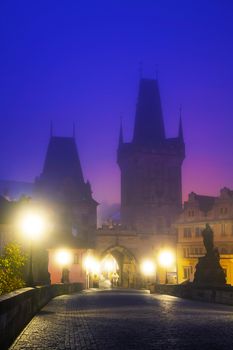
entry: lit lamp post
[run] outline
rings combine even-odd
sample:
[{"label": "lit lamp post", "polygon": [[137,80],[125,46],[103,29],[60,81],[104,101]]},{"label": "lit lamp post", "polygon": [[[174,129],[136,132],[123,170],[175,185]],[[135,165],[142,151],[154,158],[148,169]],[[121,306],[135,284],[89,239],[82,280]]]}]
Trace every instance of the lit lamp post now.
[{"label": "lit lamp post", "polygon": [[68,266],[71,262],[71,254],[68,250],[62,249],[63,250],[59,250],[56,254],[56,259],[57,263],[61,266],[62,269],[61,280],[62,283],[69,283]]},{"label": "lit lamp post", "polygon": [[158,260],[160,265],[165,268],[165,284],[168,284],[168,276],[167,272],[168,268],[169,267],[174,263],[175,259],[173,252],[166,250],[165,250],[159,253]]},{"label": "lit lamp post", "polygon": [[29,269],[27,285],[29,286],[33,286],[34,285],[33,272],[33,256],[32,258],[33,252],[32,253],[33,245],[33,241],[38,240],[41,236],[43,233],[45,229],[45,221],[43,217],[37,213],[31,212],[25,214],[22,218],[21,223],[21,229],[25,236],[29,239],[30,243],[29,265]]},{"label": "lit lamp post", "polygon": [[99,274],[100,268],[100,267],[99,263],[96,258],[91,255],[87,255],[84,261],[84,266],[86,273],[86,287],[87,289],[90,288],[90,274],[97,275]]},{"label": "lit lamp post", "polygon": [[148,260],[144,260],[141,265],[141,271],[143,274],[143,275],[147,277],[147,284],[149,281],[150,277],[154,276],[156,271],[156,267],[153,261],[146,259]]}]

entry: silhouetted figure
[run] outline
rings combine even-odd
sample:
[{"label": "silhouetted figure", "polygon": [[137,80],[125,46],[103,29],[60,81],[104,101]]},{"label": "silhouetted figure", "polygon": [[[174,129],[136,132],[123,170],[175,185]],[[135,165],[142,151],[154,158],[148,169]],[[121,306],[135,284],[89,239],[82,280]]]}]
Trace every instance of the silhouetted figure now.
[{"label": "silhouetted figure", "polygon": [[213,286],[222,286],[226,284],[226,278],[222,267],[219,262],[220,258],[218,250],[214,245],[213,240],[213,231],[207,223],[205,228],[202,233],[204,246],[206,250],[206,254],[204,257],[200,257],[198,262],[196,266],[196,271],[194,277],[194,284]]}]

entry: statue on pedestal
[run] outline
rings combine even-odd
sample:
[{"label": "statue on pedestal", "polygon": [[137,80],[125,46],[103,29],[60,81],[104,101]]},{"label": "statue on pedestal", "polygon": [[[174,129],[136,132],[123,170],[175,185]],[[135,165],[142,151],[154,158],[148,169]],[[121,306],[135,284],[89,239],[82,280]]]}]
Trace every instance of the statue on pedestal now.
[{"label": "statue on pedestal", "polygon": [[219,262],[220,258],[218,250],[214,245],[213,240],[213,232],[210,226],[206,223],[206,228],[202,231],[203,241],[206,251],[206,255],[199,258],[196,267],[196,271],[194,277],[194,283],[199,285],[208,286],[222,286],[226,285],[226,279],[224,271]]}]

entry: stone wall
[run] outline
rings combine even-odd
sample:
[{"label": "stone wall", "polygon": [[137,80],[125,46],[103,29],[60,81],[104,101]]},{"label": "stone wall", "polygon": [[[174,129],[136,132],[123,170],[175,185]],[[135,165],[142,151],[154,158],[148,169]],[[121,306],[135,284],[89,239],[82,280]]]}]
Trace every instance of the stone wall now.
[{"label": "stone wall", "polygon": [[195,286],[190,283],[186,285],[153,285],[150,289],[151,293],[165,294],[179,297],[208,302],[218,303],[230,305],[233,305],[233,286],[217,287],[199,287]]},{"label": "stone wall", "polygon": [[69,294],[75,292],[81,291],[83,287],[81,283],[75,283],[71,284],[57,284],[51,285],[32,288],[23,288],[2,296],[0,296],[0,349],[7,349],[12,342],[24,327],[31,319],[42,307],[48,303],[48,301],[54,297],[65,294]]}]

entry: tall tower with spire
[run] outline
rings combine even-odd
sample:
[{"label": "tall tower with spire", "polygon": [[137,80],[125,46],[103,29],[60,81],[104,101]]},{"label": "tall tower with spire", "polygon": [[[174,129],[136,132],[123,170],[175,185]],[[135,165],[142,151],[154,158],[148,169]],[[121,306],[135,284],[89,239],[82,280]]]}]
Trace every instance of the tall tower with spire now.
[{"label": "tall tower with spire", "polygon": [[182,163],[185,157],[185,146],[183,136],[182,123],[180,118],[179,132],[177,137],[173,138],[166,138],[158,82],[156,79],[140,79],[133,137],[132,142],[124,142],[123,135],[122,124],[121,127],[117,155],[117,159],[121,173],[121,216],[122,224],[129,228],[135,229],[139,232],[159,234],[167,233],[171,224],[179,213],[182,207],[182,177],[181,173]]},{"label": "tall tower with spire", "polygon": [[75,140],[75,130],[73,125],[73,137],[61,137],[50,135],[50,138],[42,172],[35,182],[35,198],[40,201],[45,201],[55,211],[56,221],[58,224],[57,231],[59,231],[65,243],[72,239],[79,245],[89,245],[92,239],[96,228],[97,218],[96,210],[98,203],[92,197],[91,187],[89,181],[85,182]]}]

